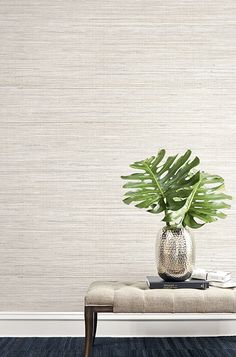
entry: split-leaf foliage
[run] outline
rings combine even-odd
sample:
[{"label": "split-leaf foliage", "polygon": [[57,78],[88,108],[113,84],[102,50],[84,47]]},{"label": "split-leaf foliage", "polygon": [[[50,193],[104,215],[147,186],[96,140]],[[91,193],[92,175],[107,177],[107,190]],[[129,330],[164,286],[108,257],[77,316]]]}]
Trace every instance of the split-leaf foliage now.
[{"label": "split-leaf foliage", "polygon": [[209,174],[201,171],[197,169],[200,162],[198,157],[191,158],[191,150],[187,150],[183,155],[167,156],[163,148],[157,155],[134,163],[129,166],[137,171],[121,178],[127,181],[123,187],[128,190],[125,194],[123,199],[124,203],[129,204],[133,203],[136,207],[146,209],[148,212],[156,214],[163,212],[164,216],[163,221],[170,227],[187,226],[191,228],[199,228],[205,224],[216,221],[219,218],[225,218],[226,216],[222,209],[230,208],[229,204],[225,203],[225,200],[232,200],[231,196],[224,193],[224,180],[221,176]]}]

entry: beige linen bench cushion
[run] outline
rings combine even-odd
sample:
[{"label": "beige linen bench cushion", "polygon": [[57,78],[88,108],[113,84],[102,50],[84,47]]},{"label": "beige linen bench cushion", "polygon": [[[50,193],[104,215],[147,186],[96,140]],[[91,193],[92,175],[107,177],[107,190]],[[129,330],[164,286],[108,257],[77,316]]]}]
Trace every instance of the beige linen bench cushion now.
[{"label": "beige linen bench cushion", "polygon": [[146,282],[138,282],[132,283],[126,282],[104,281],[98,281],[91,284],[85,298],[85,305],[108,306],[112,306],[115,313],[236,313],[236,289],[224,289],[212,287],[206,290],[188,289],[148,289]]}]

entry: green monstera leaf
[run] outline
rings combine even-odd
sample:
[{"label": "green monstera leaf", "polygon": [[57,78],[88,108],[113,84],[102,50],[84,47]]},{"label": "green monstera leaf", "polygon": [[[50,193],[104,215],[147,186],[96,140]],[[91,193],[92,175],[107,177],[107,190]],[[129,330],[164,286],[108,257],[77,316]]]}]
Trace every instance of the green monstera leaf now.
[{"label": "green monstera leaf", "polygon": [[188,197],[186,201],[184,206],[179,210],[175,212],[170,210],[163,220],[170,223],[174,221],[178,225],[187,226],[191,228],[199,228],[205,224],[213,222],[218,220],[218,218],[225,218],[228,216],[221,209],[229,209],[231,206],[224,201],[233,199],[231,196],[224,193],[224,179],[220,176],[216,175],[212,175],[201,171],[200,177],[200,181],[195,184],[191,193]]},{"label": "green monstera leaf", "polygon": [[130,167],[140,171],[126,176],[122,176],[122,179],[129,181],[122,187],[133,190],[126,192],[123,202],[127,204],[134,203],[136,207],[146,209],[152,213],[159,213],[167,210],[170,205],[172,210],[178,210],[184,206],[188,197],[192,191],[192,187],[199,181],[200,175],[200,171],[194,172],[191,170],[199,164],[199,158],[195,157],[192,161],[190,158],[191,154],[190,150],[186,151],[184,155],[177,157],[179,155],[170,156],[165,159],[165,150],[163,149],[158,152],[157,156],[153,156],[144,160],[136,162],[130,165]]},{"label": "green monstera leaf", "polygon": [[191,151],[187,150],[182,156],[178,157],[178,155],[165,157],[165,150],[163,149],[156,155],[141,161],[134,162],[130,167],[138,171],[127,176],[121,178],[128,181],[123,187],[130,190],[125,193],[123,201],[128,205],[133,203],[136,207],[146,209],[148,212],[156,214],[164,212],[164,220],[168,226],[187,226],[191,228],[199,228],[205,224],[213,222],[220,218],[225,218],[226,214],[221,210],[232,207],[224,201],[231,200],[232,197],[224,193],[224,179],[220,176],[198,171],[196,169],[199,163],[199,157],[191,158]]}]

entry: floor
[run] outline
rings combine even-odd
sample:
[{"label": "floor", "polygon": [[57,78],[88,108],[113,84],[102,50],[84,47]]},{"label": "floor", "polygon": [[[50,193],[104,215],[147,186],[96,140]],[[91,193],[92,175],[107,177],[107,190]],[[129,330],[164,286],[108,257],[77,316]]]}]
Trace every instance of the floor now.
[{"label": "floor", "polygon": [[[97,338],[95,343],[93,357],[183,357],[236,357],[236,336],[232,337],[192,338]],[[82,352],[83,338],[71,338],[0,338],[0,357],[82,357]]]}]

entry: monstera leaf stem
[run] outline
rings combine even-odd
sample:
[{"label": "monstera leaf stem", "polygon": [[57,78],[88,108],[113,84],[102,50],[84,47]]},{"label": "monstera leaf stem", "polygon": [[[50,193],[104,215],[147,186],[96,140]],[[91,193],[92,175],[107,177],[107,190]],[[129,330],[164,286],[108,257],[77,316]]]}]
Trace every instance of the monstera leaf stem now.
[{"label": "monstera leaf stem", "polygon": [[150,175],[156,186],[160,193],[160,194],[163,198],[164,200],[165,198],[165,196],[163,191],[156,177],[153,172],[150,168],[145,162],[144,165],[146,169],[146,170]]},{"label": "monstera leaf stem", "polygon": [[[165,194],[160,184],[157,179],[157,178],[153,172],[147,164],[145,163],[144,165],[146,169],[146,170],[150,175],[152,180],[156,186],[156,187],[160,193],[160,197],[161,195],[165,204],[165,206],[164,213],[166,217],[168,210],[168,202],[167,202]],[[169,227],[172,225],[168,222],[166,222],[166,225]],[[155,203],[155,198],[154,201]]]},{"label": "monstera leaf stem", "polygon": [[183,208],[183,212],[184,212],[182,221],[181,220],[181,224],[182,222],[186,213],[187,212],[188,212],[190,208],[195,195],[201,183],[202,179],[201,177],[199,181],[194,187],[193,190],[190,195],[187,199],[185,206]]}]

